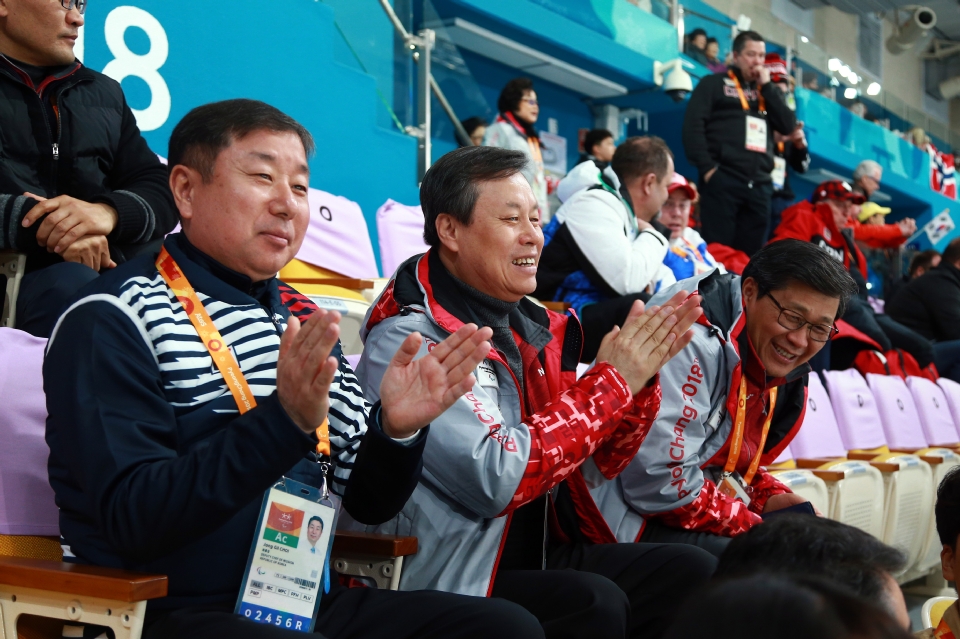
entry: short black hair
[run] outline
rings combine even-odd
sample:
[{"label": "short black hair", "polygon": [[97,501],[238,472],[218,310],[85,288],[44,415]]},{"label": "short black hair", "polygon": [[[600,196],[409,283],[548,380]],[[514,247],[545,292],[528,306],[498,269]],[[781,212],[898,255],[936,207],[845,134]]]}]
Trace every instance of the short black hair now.
[{"label": "short black hair", "polygon": [[760,42],[765,42],[763,36],[756,32],[757,31],[743,31],[738,34],[734,40],[733,45],[733,50],[735,53],[739,53],[745,48],[747,41]]},{"label": "short black hair", "polygon": [[935,514],[936,528],[941,544],[946,545],[956,550],[957,539],[960,534],[960,467],[955,467],[948,472],[938,487]]},{"label": "short black hair", "polygon": [[593,147],[602,142],[608,138],[614,138],[613,133],[605,129],[592,129],[585,135],[583,144],[584,152],[593,155]]},{"label": "short black hair", "polygon": [[701,35],[706,37],[707,35],[706,31],[702,28],[696,28],[690,32],[688,36],[691,40],[696,37]]},{"label": "short black hair", "polygon": [[473,116],[462,121],[461,123],[468,135],[472,135],[478,127],[488,127],[488,122],[485,118],[478,116]]},{"label": "short black hair", "polygon": [[275,107],[257,100],[245,99],[231,99],[198,106],[187,113],[174,128],[169,141],[168,152],[168,166],[184,165],[199,172],[205,182],[211,178],[218,154],[233,143],[256,131],[290,132],[296,134],[302,142],[306,156],[311,157],[315,148],[313,137],[301,124]]},{"label": "short black hair", "polygon": [[503,88],[498,99],[497,108],[500,113],[514,113],[518,110],[520,102],[527,91],[534,91],[534,86],[533,82],[530,78],[524,77],[520,77],[510,80]]},{"label": "short black hair", "polygon": [[915,254],[911,259],[908,270],[908,277],[912,279],[917,271],[922,267],[925,271],[929,270],[932,266],[933,261],[936,257],[941,256],[939,252],[933,249],[929,249]]},{"label": "short black hair", "polygon": [[742,274],[742,282],[751,277],[758,284],[758,296],[762,297],[773,291],[783,290],[792,282],[800,282],[825,295],[840,300],[836,318],[842,316],[850,299],[859,292],[857,285],[841,263],[817,245],[797,239],[787,239],[770,243],[759,250],[751,259]]},{"label": "short black hair", "polygon": [[668,159],[673,157],[671,150],[664,140],[656,136],[635,136],[627,139],[617,147],[611,165],[622,184],[651,173],[655,174],[658,180],[663,180],[668,171],[669,165]]},{"label": "short black hair", "polygon": [[464,225],[469,225],[479,194],[478,185],[483,182],[504,179],[521,172],[527,165],[527,157],[523,152],[504,149],[497,147],[476,146],[457,149],[441,157],[425,174],[420,189],[420,199],[424,217],[424,240],[430,247],[437,247],[441,244],[436,229],[436,219],[442,213],[448,214]]},{"label": "short black hair", "polygon": [[822,517],[798,514],[783,514],[768,520],[733,539],[722,554],[715,575],[719,577],[740,577],[764,572],[822,576],[847,588],[857,595],[876,601],[885,598],[887,575],[895,574],[905,567],[907,558],[901,551],[885,544],[871,535],[857,528]]},{"label": "short black hair", "polygon": [[308,527],[314,521],[318,521],[320,524],[323,529],[324,525],[322,518],[318,516],[312,516],[308,521]]},{"label": "short black hair", "polygon": [[956,264],[960,259],[960,238],[956,238],[948,244],[942,255],[942,260],[950,264]]},{"label": "short black hair", "polygon": [[717,38],[713,37],[708,37],[707,41],[707,45],[712,44],[710,43],[715,43],[719,45]]}]

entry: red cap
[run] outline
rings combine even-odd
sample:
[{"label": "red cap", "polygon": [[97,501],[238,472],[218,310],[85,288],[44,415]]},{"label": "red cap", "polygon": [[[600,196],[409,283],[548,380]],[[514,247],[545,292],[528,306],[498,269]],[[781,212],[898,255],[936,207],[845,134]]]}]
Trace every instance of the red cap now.
[{"label": "red cap", "polygon": [[695,203],[698,199],[698,194],[695,185],[691,184],[685,177],[680,174],[675,172],[668,187],[668,193],[672,193],[679,189],[683,189],[691,200]]},{"label": "red cap", "polygon": [[850,184],[845,181],[839,180],[833,180],[819,184],[812,198],[812,202],[815,203],[825,200],[834,200],[847,201],[857,204],[861,204],[866,200],[862,193],[853,190]]},{"label": "red cap", "polygon": [[771,77],[771,81],[778,82],[789,81],[789,76],[785,60],[777,53],[768,53],[765,58],[765,66],[770,71]]}]

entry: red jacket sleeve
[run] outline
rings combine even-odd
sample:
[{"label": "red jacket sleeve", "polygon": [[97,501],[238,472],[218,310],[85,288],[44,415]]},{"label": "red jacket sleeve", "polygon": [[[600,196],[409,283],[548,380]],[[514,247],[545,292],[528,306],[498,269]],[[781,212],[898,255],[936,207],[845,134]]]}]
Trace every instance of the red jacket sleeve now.
[{"label": "red jacket sleeve", "polygon": [[600,363],[525,422],[531,434],[530,456],[523,476],[510,502],[501,514],[506,514],[545,493],[568,476],[617,430],[625,415],[633,406],[633,398],[627,384],[612,365]]},{"label": "red jacket sleeve", "polygon": [[614,432],[594,453],[593,459],[599,470],[608,480],[612,480],[622,472],[634,457],[647,435],[660,410],[661,393],[658,374],[648,385],[635,395],[632,408],[626,413]]},{"label": "red jacket sleeve", "polygon": [[880,225],[855,223],[853,226],[855,239],[863,242],[873,248],[896,248],[906,242],[907,238],[902,233],[899,227],[894,224],[886,224]]},{"label": "red jacket sleeve", "polygon": [[755,476],[751,485],[753,489],[750,510],[758,514],[762,512],[769,498],[775,495],[793,492],[786,486],[777,480],[774,476],[762,469]]},{"label": "red jacket sleeve", "polygon": [[796,239],[809,242],[811,240],[812,234],[809,224],[810,213],[805,210],[790,210],[795,207],[790,207],[784,211],[781,223],[775,230],[770,242],[786,239]]},{"label": "red jacket sleeve", "polygon": [[712,481],[705,480],[702,488],[696,499],[686,505],[671,511],[648,516],[658,520],[669,526],[691,531],[708,533],[728,537],[733,537],[742,533],[762,522],[761,517],[753,512],[742,502],[721,493]]}]

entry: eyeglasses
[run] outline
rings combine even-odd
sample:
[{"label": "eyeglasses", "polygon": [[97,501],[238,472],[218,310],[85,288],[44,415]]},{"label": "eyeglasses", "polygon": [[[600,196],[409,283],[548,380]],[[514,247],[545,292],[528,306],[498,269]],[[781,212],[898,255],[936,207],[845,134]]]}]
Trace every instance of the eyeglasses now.
[{"label": "eyeglasses", "polygon": [[84,14],[87,4],[87,0],[60,0],[60,4],[65,10],[69,11],[75,8],[82,15]]},{"label": "eyeglasses", "polygon": [[839,329],[832,325],[815,324],[807,321],[797,312],[783,308],[781,304],[774,298],[772,294],[768,293],[766,294],[780,311],[777,321],[779,325],[791,331],[799,330],[805,326],[809,325],[809,335],[811,340],[818,342],[827,342],[835,335],[839,333]]},{"label": "eyeglasses", "polygon": [[525,98],[521,100],[531,106],[538,106],[538,100],[530,98]]}]

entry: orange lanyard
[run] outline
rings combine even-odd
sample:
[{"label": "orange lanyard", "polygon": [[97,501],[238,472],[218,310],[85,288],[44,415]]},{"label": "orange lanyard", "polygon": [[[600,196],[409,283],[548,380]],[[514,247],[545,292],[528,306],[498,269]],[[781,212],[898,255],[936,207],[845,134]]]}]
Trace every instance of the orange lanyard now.
[{"label": "orange lanyard", "polygon": [[[181,303],[191,322],[224,379],[237,405],[239,412],[243,414],[256,407],[257,403],[241,369],[232,356],[225,341],[190,283],[166,248],[162,248],[155,264],[163,279]],[[317,447],[318,454],[330,456],[328,421],[326,417],[323,422],[317,429],[316,433],[319,440]]]},{"label": "orange lanyard", "polygon": [[[735,471],[744,437],[746,413],[747,393],[746,375],[741,372],[741,378],[737,408],[737,412],[734,422],[734,427],[727,460],[724,469],[724,475],[729,476]],[[758,470],[767,437],[771,426],[778,389],[775,387],[770,389],[769,394],[770,401],[767,418],[764,423],[757,451],[748,468],[747,472],[743,477],[744,483],[749,486]]]},{"label": "orange lanyard", "polygon": [[955,636],[947,623],[946,618],[941,618],[940,622],[935,630],[934,637],[937,639],[955,639]]},{"label": "orange lanyard", "polygon": [[677,247],[672,248],[673,252],[681,257],[686,258],[691,254],[696,257],[697,260],[706,264],[706,261],[696,247],[685,238],[681,237],[680,239],[682,243],[688,250],[685,252],[683,248]]},{"label": "orange lanyard", "polygon": [[[739,81],[736,75],[732,70],[728,70],[728,75],[733,81],[736,89],[744,112],[750,113],[749,104]],[[765,101],[758,88],[757,93],[759,105],[757,110],[761,114],[766,114]]]},{"label": "orange lanyard", "polygon": [[528,138],[528,142],[531,152],[533,158],[538,165],[542,165],[543,163],[542,154],[539,141],[537,138]]}]

